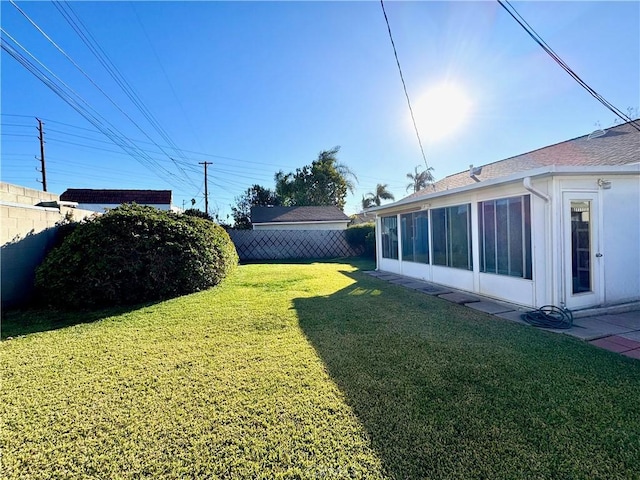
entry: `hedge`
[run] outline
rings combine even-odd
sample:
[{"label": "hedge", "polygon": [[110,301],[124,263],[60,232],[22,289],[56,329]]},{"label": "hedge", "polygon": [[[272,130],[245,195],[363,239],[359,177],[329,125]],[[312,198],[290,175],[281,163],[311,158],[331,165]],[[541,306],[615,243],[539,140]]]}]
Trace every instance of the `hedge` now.
[{"label": "hedge", "polygon": [[116,208],[103,215],[90,218],[77,226],[61,245],[50,252],[36,272],[36,288],[45,302],[53,306],[72,309],[134,304],[165,299],[209,288],[219,283],[237,264],[238,258],[234,245],[225,230],[213,222],[205,219],[164,211],[152,207],[127,204]]}]

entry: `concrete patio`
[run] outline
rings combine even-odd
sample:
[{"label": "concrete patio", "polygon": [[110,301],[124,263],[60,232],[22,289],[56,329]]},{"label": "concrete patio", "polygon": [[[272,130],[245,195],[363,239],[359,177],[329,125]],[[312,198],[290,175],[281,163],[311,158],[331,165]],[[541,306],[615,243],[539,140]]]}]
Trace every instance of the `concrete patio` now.
[{"label": "concrete patio", "polygon": [[[640,359],[640,301],[635,303],[573,312],[574,319],[571,329],[545,329],[554,332],[569,335],[586,341],[595,346],[633,358]],[[379,279],[466,306],[511,321],[526,324],[521,315],[532,310],[523,307],[499,301],[447,287],[387,272],[367,271],[366,273]]]}]

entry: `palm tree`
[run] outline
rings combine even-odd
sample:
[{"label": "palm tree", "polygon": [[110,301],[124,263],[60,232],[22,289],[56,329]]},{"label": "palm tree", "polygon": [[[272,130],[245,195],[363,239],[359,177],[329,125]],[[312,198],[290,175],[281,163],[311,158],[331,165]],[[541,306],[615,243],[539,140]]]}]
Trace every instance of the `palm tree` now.
[{"label": "palm tree", "polygon": [[382,200],[395,200],[394,195],[387,190],[388,184],[377,184],[375,191],[375,193],[371,192],[367,194],[368,199],[377,206],[380,206]]},{"label": "palm tree", "polygon": [[335,165],[336,171],[341,175],[345,182],[347,188],[349,192],[354,193],[355,187],[358,182],[358,179],[355,173],[346,165],[342,163],[338,162]]},{"label": "palm tree", "polygon": [[365,196],[363,194],[362,199],[362,209],[365,210],[373,206],[374,204],[373,200],[369,195]]},{"label": "palm tree", "polygon": [[358,183],[358,179],[355,173],[345,164],[338,161],[337,154],[340,150],[340,146],[336,146],[329,150],[323,151],[318,154],[318,161],[330,161],[337,172],[343,179],[347,188],[347,190],[353,194],[357,183]]},{"label": "palm tree", "polygon": [[414,173],[407,173],[406,177],[412,181],[408,184],[406,188],[407,191],[413,189],[413,192],[417,192],[423,189],[432,184],[435,180],[432,173],[434,167],[429,167],[424,170],[420,172],[418,170],[419,166],[414,167]]}]

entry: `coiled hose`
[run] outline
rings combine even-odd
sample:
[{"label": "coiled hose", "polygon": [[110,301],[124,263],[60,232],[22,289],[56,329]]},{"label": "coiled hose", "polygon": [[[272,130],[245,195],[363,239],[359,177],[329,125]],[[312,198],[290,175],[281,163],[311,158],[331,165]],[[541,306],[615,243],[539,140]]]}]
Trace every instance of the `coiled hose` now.
[{"label": "coiled hose", "polygon": [[538,309],[521,315],[522,319],[533,326],[537,327],[557,329],[567,329],[572,327],[573,323],[573,315],[570,309],[564,308],[560,308],[553,305],[546,305]]}]

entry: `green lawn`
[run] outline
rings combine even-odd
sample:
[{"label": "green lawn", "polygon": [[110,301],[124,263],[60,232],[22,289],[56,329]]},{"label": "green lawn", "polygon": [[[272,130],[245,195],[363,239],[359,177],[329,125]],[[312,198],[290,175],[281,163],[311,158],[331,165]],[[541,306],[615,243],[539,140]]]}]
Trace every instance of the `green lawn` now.
[{"label": "green lawn", "polygon": [[347,263],[245,265],[212,290],[133,310],[74,316],[41,312],[13,313],[4,318],[2,345],[0,408],[1,424],[2,478],[38,479],[55,478],[327,478],[480,478],[493,479],[640,478],[640,362],[593,347],[571,338],[518,325],[371,278]]}]

